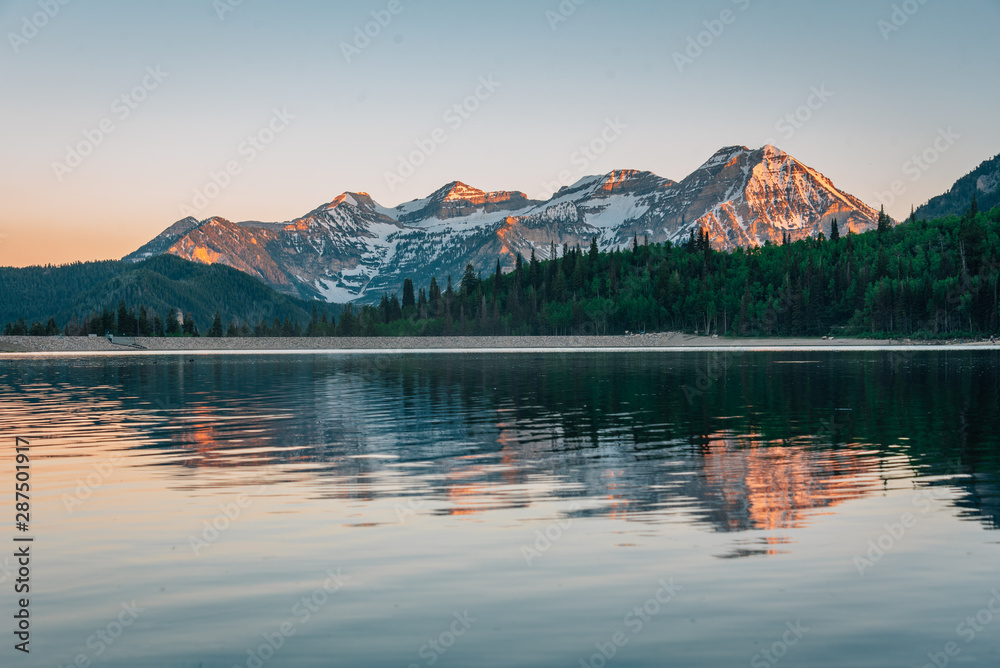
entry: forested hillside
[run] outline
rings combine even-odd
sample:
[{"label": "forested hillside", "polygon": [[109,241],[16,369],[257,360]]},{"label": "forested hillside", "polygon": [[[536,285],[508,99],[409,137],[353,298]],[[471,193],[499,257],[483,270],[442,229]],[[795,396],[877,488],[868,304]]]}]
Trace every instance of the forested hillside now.
[{"label": "forested hillside", "polygon": [[978,199],[979,209],[988,210],[1000,205],[1000,154],[980,164],[971,172],[959,179],[947,192],[932,199],[915,211],[917,218],[933,219],[946,216],[963,214],[974,196]]},{"label": "forested hillside", "polygon": [[469,271],[453,286],[449,278],[443,290],[436,282],[414,295],[408,283],[401,299],[386,297],[378,307],[367,307],[359,314],[347,313],[347,332],[362,328],[369,334],[430,333],[482,334],[617,333],[646,330],[746,336],[783,335],[971,336],[995,334],[998,327],[998,275],[1000,271],[1000,209],[979,213],[974,202],[965,215],[929,221],[913,219],[894,227],[884,215],[877,231],[841,236],[835,228],[830,237],[724,252],[713,251],[703,236],[681,245],[634,243],[632,250],[603,254],[596,249],[563,248],[558,261],[521,260],[513,273],[482,278]]},{"label": "forested hillside", "polygon": [[[227,324],[235,321],[240,326],[276,318],[305,323],[309,318],[310,303],[280,294],[256,279],[226,266],[198,264],[164,254],[139,263],[114,261],[94,262],[55,266],[0,269],[0,323],[10,323],[9,333],[17,333],[19,320],[29,331],[32,323],[40,323],[45,334],[45,324],[53,321],[47,333],[102,334],[108,329],[106,313],[112,313],[113,331],[117,330],[117,313],[121,305],[134,312],[137,324],[141,312],[144,308],[151,328],[157,316],[167,328],[170,312],[189,316],[195,329],[209,331],[216,311]],[[94,316],[100,317],[105,314],[99,328],[87,326]]]}]

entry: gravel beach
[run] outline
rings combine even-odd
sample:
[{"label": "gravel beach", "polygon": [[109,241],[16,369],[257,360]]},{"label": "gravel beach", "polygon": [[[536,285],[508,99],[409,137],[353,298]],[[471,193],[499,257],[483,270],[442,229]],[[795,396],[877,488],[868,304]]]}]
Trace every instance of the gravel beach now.
[{"label": "gravel beach", "polygon": [[906,339],[896,340],[798,338],[728,338],[700,337],[674,333],[660,333],[628,336],[423,337],[371,338],[135,338],[136,347],[114,344],[102,337],[48,337],[0,336],[0,353],[44,354],[49,353],[116,353],[140,354],[154,352],[214,352],[323,351],[489,350],[500,351],[527,349],[614,349],[683,348],[696,349],[725,348],[761,349],[865,348],[891,346],[959,346],[980,347],[989,343],[967,341],[914,342]]}]

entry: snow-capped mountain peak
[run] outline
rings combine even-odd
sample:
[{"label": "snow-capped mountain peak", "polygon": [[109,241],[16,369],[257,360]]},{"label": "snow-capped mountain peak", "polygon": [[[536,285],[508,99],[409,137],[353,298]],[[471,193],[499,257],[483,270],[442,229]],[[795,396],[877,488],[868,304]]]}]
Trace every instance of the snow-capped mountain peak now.
[{"label": "snow-capped mountain peak", "polygon": [[455,180],[423,198],[388,209],[363,192],[346,192],[308,214],[287,223],[234,223],[220,218],[180,220],[126,259],[137,260],[164,252],[207,263],[221,262],[256,276],[280,290],[332,301],[377,300],[386,292],[399,292],[405,277],[425,286],[433,275],[440,281],[461,275],[467,264],[489,272],[499,257],[503,267],[512,269],[517,255],[548,257],[552,245],[588,245],[595,236],[603,249],[629,246],[635,238],[680,243],[696,230],[704,230],[717,250],[779,241],[786,234],[796,239],[828,232],[835,216],[842,231],[858,232],[875,227],[878,214],[860,200],[837,189],[828,178],[772,145],[756,149],[733,145],[718,150],[694,172],[677,183],[647,171],[623,169],[583,178],[541,202],[516,191],[484,191]]}]

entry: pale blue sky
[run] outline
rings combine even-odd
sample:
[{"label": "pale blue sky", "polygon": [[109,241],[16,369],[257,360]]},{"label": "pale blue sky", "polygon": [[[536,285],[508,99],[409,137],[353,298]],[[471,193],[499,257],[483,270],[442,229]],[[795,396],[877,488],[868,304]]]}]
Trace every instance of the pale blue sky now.
[{"label": "pale blue sky", "polygon": [[[367,191],[387,207],[422,196],[455,179],[486,190],[520,190],[537,197],[563,178],[633,167],[680,180],[724,145],[774,143],[875,207],[897,179],[906,190],[888,210],[899,218],[999,151],[1000,0],[846,0],[834,3],[750,0],[688,2],[587,0],[552,28],[560,0],[494,2],[398,0],[401,10],[349,64],[341,49],[391,0],[340,2],[244,0],[220,20],[218,7],[233,0],[40,0],[59,10],[41,21],[39,0],[0,0],[0,147],[0,265],[121,257],[182,216],[184,204],[203,218],[289,220],[347,191]],[[408,177],[392,184],[385,175],[440,127],[446,140]],[[103,118],[114,128],[78,167],[56,173],[53,162],[68,164],[66,147],[99,136]],[[610,118],[628,126],[592,161],[573,153],[600,136]],[[957,137],[937,145],[947,149],[925,170],[904,164],[949,128]],[[481,77],[498,83],[466,118],[444,112],[477,91]],[[229,161],[239,172],[205,204],[194,198]],[[273,122],[274,140],[260,151],[242,143],[271,123],[275,108],[295,117]],[[809,100],[813,89],[824,91],[799,127],[776,124]],[[916,11],[885,37],[878,24],[904,5]],[[680,69],[674,58],[702,33],[703,52]],[[145,80],[148,88],[133,110],[113,102]],[[149,77],[147,67],[169,74],[160,81]]]}]

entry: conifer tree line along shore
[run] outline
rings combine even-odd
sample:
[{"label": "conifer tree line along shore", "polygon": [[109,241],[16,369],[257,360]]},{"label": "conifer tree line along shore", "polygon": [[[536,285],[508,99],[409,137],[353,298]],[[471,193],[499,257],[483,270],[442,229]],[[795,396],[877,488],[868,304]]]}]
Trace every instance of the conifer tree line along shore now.
[{"label": "conifer tree line along shore", "polygon": [[841,233],[834,219],[829,235],[725,252],[713,250],[706,232],[692,233],[687,242],[655,244],[636,237],[629,248],[601,252],[595,238],[587,248],[550,246],[544,258],[516,256],[514,270],[503,274],[500,259],[486,277],[469,264],[462,276],[419,286],[405,279],[401,295],[387,294],[376,304],[349,304],[332,314],[329,305],[315,304],[300,317],[258,319],[224,318],[219,311],[202,322],[176,309],[160,314],[140,301],[96,308],[89,316],[60,324],[53,318],[28,324],[23,318],[5,325],[6,335],[73,335],[260,337],[326,336],[335,337],[616,334],[667,331],[726,336],[848,336],[936,338],[993,336],[1000,327],[1000,207],[983,213],[974,198],[965,214],[923,221],[915,216],[896,226],[883,212],[877,229],[863,234]]}]

